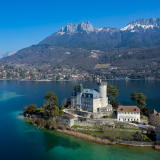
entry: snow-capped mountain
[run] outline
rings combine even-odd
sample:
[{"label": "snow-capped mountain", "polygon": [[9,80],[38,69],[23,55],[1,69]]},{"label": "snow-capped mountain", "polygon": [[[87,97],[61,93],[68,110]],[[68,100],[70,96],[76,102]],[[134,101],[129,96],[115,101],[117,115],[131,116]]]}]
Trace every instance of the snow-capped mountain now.
[{"label": "snow-capped mountain", "polygon": [[134,29],[138,27],[141,28],[143,28],[145,30],[150,28],[153,29],[155,27],[159,28],[160,26],[160,18],[155,19],[157,18],[146,19],[142,18],[144,19],[135,20],[131,22],[125,27],[120,29],[122,31],[131,30],[132,33],[134,31],[132,30],[136,31]]},{"label": "snow-capped mountain", "polygon": [[10,56],[18,52],[16,51],[10,51],[3,54],[0,54],[0,59],[5,57]]}]

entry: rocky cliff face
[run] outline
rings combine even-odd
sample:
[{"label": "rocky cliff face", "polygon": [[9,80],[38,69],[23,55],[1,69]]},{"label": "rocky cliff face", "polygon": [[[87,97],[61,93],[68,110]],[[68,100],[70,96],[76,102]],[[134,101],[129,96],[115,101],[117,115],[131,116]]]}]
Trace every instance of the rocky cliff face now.
[{"label": "rocky cliff face", "polygon": [[62,27],[62,29],[48,37],[39,43],[40,44],[47,44],[60,46],[65,47],[83,48],[88,49],[102,49],[113,50],[116,48],[137,48],[141,47],[158,46],[160,45],[160,18],[153,18],[149,19],[141,19],[135,20],[131,22],[125,27],[120,29],[116,28],[109,27],[107,28],[93,28],[92,24],[90,22],[84,23],[85,22],[78,23],[74,25],[70,23],[66,27]]},{"label": "rocky cliff face", "polygon": [[74,26],[72,23],[67,24],[67,26],[66,27],[62,27],[62,29],[58,32],[73,32],[74,33],[80,31],[85,31],[89,32],[94,31],[92,24],[88,21],[86,24],[84,22],[78,23],[77,22]]},{"label": "rocky cliff face", "polygon": [[121,31],[130,30],[137,28],[135,27],[141,28],[145,30],[151,28],[152,29],[156,27],[159,28],[160,26],[160,18],[155,19],[157,18],[146,19],[144,18],[142,19],[134,20],[130,22],[127,26],[121,29]]}]

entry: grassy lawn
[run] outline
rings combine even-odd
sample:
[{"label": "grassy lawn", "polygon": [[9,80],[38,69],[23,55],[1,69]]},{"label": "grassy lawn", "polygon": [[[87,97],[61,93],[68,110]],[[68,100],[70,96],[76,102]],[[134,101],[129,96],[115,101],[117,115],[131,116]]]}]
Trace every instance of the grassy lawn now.
[{"label": "grassy lawn", "polygon": [[80,128],[93,129],[97,129],[97,127],[95,126],[91,127],[89,126],[85,126],[73,125],[72,128]]},{"label": "grassy lawn", "polygon": [[115,122],[115,124],[120,125],[126,125],[133,126],[133,124],[123,123],[119,122]]},{"label": "grassy lawn", "polygon": [[126,129],[131,130],[141,130],[143,129],[135,128],[114,128],[117,129],[125,129],[128,130]]},{"label": "grassy lawn", "polygon": [[78,130],[78,131],[91,134],[99,136],[107,137],[107,135],[101,131],[97,131],[85,130]]},{"label": "grassy lawn", "polygon": [[[109,130],[105,132],[105,133],[101,131],[97,131],[85,130],[78,130],[78,131],[91,134],[104,137],[110,138],[114,138],[115,133],[116,135],[116,137],[120,137],[125,136],[126,133],[121,131]],[[127,132],[127,134],[128,134],[132,135],[136,133],[132,132]]]}]

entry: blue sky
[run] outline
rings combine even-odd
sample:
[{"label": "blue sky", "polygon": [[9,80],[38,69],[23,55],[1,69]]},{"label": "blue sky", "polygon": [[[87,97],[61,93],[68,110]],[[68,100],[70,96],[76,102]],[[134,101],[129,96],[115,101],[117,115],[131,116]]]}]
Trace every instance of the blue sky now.
[{"label": "blue sky", "polygon": [[152,18],[150,17],[160,18],[160,1],[156,0],[136,0],[132,1],[124,0],[89,0],[83,0],[79,1],[73,0],[18,0],[0,0],[0,53],[4,53],[11,50],[18,50],[31,45],[36,44],[48,36],[52,34],[57,31],[68,23],[72,23],[74,24],[83,21],[85,22],[90,21],[94,28],[103,27],[112,27],[121,28],[127,25],[130,21],[141,18]]}]

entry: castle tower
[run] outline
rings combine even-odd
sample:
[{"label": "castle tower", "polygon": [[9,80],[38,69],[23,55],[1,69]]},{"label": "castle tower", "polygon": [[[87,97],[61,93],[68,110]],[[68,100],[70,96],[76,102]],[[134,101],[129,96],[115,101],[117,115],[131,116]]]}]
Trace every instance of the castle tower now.
[{"label": "castle tower", "polygon": [[107,82],[103,82],[99,81],[98,86],[99,84],[99,93],[101,94],[102,98],[102,105],[100,106],[105,107],[108,105],[107,89]]}]

